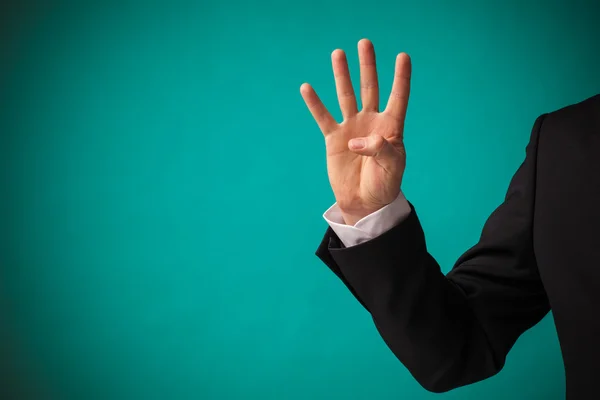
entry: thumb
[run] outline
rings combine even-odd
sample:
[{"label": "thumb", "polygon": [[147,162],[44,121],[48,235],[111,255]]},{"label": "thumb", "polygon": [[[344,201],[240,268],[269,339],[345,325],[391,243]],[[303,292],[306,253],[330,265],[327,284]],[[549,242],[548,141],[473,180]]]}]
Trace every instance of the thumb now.
[{"label": "thumb", "polygon": [[367,136],[369,137],[355,138],[351,139],[348,143],[348,148],[353,152],[360,155],[373,157],[379,162],[383,164],[391,164],[397,162],[398,153],[386,139],[379,135]]}]

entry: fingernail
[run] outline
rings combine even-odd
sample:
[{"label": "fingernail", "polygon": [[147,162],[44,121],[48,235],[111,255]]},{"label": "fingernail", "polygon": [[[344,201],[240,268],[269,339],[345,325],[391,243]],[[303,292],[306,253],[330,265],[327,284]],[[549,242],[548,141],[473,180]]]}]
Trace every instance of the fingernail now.
[{"label": "fingernail", "polygon": [[350,142],[350,147],[353,149],[360,149],[364,148],[366,144],[365,140],[361,138],[356,138],[358,139],[352,139]]}]

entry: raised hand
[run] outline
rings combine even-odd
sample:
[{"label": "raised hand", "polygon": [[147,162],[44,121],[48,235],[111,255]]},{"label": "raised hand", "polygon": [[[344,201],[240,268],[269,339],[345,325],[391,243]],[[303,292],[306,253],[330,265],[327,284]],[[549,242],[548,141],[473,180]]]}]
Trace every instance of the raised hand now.
[{"label": "raised hand", "polygon": [[329,181],[346,224],[353,225],[360,219],[392,202],[398,196],[406,162],[406,155],[403,139],[403,131],[410,89],[411,63],[408,54],[400,53],[396,59],[395,72],[392,89],[386,108],[383,112],[379,112],[379,91],[374,49],[372,43],[366,39],[361,39],[358,45],[362,110],[358,111],[357,103],[350,77],[345,53],[339,49],[332,52],[332,63],[338,99],[343,117],[343,122],[338,124],[325,107],[311,86],[305,82],[300,88],[301,95],[317,123],[325,138]]}]

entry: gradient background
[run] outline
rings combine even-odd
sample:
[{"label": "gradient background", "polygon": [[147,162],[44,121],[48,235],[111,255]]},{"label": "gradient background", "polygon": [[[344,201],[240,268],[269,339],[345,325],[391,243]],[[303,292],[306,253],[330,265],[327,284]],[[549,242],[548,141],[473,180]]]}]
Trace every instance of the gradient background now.
[{"label": "gradient background", "polygon": [[413,89],[406,128],[408,164],[403,190],[419,211],[431,251],[447,271],[459,255],[477,241],[483,222],[503,198],[508,182],[522,160],[535,117],[600,92],[599,9],[592,1],[529,1],[433,2],[393,1],[211,2],[55,2],[51,5],[3,6],[0,75],[0,258],[0,386],[7,399],[563,399],[565,387],[562,359],[551,315],[519,339],[499,376],[443,395],[430,394],[420,387],[382,342],[368,314],[314,253],[326,227],[321,213],[334,202],[327,180],[322,136],[299,95],[300,83],[311,82],[334,115],[339,117],[329,55],[337,47],[347,50],[355,85],[358,79],[356,42],[366,36],[374,42],[379,66],[382,106],[388,98],[396,53],[404,50],[413,56]]}]

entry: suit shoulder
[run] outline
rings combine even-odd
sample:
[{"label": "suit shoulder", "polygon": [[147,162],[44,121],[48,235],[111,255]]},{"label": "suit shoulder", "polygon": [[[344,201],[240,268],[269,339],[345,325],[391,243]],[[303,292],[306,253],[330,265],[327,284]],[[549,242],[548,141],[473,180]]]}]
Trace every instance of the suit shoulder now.
[{"label": "suit shoulder", "polygon": [[545,131],[549,129],[566,132],[581,131],[587,131],[592,130],[597,131],[600,127],[600,94],[598,94],[583,100],[546,113],[543,124],[543,130]]}]

